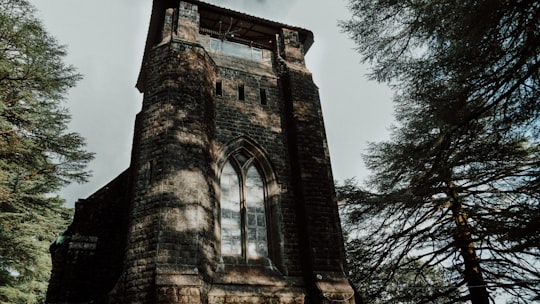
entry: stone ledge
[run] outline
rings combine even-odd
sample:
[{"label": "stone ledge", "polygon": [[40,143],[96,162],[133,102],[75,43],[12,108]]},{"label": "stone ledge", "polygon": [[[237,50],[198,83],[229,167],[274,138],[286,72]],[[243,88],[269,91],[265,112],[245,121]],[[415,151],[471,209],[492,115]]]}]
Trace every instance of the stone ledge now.
[{"label": "stone ledge", "polygon": [[208,293],[208,304],[244,304],[248,303],[253,304],[304,304],[305,294],[303,288],[291,287],[282,288],[278,287],[256,287],[244,285],[231,286],[219,285],[213,285]]}]

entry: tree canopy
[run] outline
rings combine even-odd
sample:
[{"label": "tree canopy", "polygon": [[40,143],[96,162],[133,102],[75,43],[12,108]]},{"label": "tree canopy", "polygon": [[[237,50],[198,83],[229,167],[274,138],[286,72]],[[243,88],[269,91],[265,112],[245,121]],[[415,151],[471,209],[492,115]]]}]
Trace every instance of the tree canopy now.
[{"label": "tree canopy", "polygon": [[54,193],[70,182],[84,182],[89,175],[84,169],[93,156],[84,150],[84,141],[79,134],[66,131],[70,117],[67,110],[61,106],[68,91],[81,77],[73,67],[64,63],[65,48],[46,32],[42,24],[34,16],[36,10],[25,0],[0,0],[0,302],[25,303],[37,302],[44,294],[50,269],[49,245],[59,231],[65,227],[70,211],[62,207],[64,202]]},{"label": "tree canopy", "polygon": [[418,262],[417,277],[421,277],[426,269],[443,267],[445,280],[451,285],[437,293],[429,293],[414,303],[430,303],[439,296],[446,297],[456,290],[448,304],[463,301],[487,303],[502,292],[514,303],[529,303],[540,298],[540,196],[539,100],[540,92],[540,2],[524,0],[435,1],[421,0],[406,1],[390,0],[359,1],[351,0],[350,6],[353,16],[340,24],[356,43],[365,61],[373,65],[372,79],[389,83],[396,90],[395,105],[396,122],[389,141],[372,144],[365,158],[373,174],[367,185],[369,193],[350,186],[339,189],[350,207],[347,222],[362,231],[357,237],[371,250],[363,255],[371,277],[390,267],[386,280],[391,280],[395,273]]}]

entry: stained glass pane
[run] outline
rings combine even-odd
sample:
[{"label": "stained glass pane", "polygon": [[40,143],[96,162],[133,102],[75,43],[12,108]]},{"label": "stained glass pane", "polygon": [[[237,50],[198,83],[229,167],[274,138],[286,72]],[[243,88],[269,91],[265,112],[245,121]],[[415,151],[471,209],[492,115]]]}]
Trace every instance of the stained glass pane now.
[{"label": "stained glass pane", "polygon": [[223,255],[240,255],[242,250],[241,241],[240,187],[238,176],[232,165],[228,162],[227,162],[223,169],[221,177],[221,250]]},{"label": "stained glass pane", "polygon": [[247,223],[247,242],[248,256],[253,257],[260,257],[268,255],[267,240],[266,223],[264,199],[264,186],[261,175],[253,165],[247,172],[246,177],[245,192]]}]

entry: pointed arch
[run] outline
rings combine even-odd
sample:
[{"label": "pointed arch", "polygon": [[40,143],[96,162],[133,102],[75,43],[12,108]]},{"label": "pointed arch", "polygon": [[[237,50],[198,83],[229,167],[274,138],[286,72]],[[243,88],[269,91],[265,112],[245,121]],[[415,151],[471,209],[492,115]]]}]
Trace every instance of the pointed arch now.
[{"label": "pointed arch", "polygon": [[221,171],[226,162],[233,154],[242,152],[243,151],[251,156],[256,160],[259,165],[262,171],[261,173],[267,178],[267,183],[271,184],[275,184],[276,182],[275,172],[267,155],[263,148],[258,145],[255,141],[250,138],[246,136],[240,136],[226,144],[221,150],[219,154],[217,162],[218,172],[222,172]]},{"label": "pointed arch", "polygon": [[[220,250],[222,257],[237,256],[247,262],[254,260],[268,259],[273,264],[280,264],[283,253],[282,218],[280,204],[280,192],[275,172],[265,150],[249,137],[241,136],[229,142],[220,149],[216,163],[219,180],[218,204],[219,215],[217,219],[220,244]],[[238,212],[230,208],[239,208]],[[238,194],[231,192],[237,190]]]}]

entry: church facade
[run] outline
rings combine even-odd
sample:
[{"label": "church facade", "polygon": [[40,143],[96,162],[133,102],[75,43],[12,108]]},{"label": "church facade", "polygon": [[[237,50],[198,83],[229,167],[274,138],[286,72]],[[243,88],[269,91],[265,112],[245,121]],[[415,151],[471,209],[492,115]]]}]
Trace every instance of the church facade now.
[{"label": "church facade", "polygon": [[318,91],[304,62],[304,56],[313,42],[313,34],[308,30],[259,18],[198,1],[179,0],[163,1],[155,0],[137,88],[143,93],[143,106],[136,119],[130,167],[107,185],[86,199],[77,201],[74,220],[61,238],[51,246],[53,269],[47,296],[47,303],[304,303],[354,303],[354,292],[346,277],[345,254]]}]

